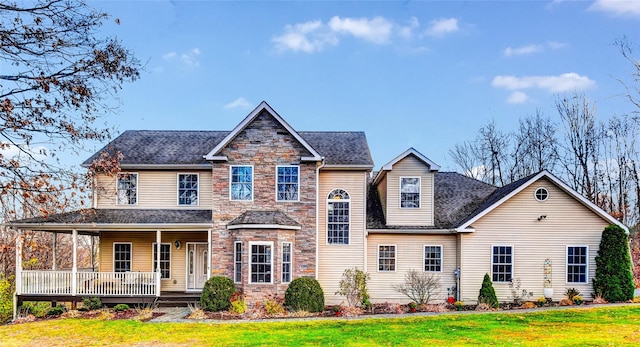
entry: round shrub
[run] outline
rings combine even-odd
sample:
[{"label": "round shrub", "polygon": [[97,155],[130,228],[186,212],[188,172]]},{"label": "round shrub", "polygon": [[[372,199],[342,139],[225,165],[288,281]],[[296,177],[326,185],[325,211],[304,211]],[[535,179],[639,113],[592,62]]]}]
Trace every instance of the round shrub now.
[{"label": "round shrub", "polygon": [[324,309],[324,293],[319,283],[316,279],[309,277],[301,277],[292,281],[289,285],[285,293],[285,305],[294,311],[322,312]]},{"label": "round shrub", "polygon": [[100,298],[96,297],[84,297],[82,300],[82,307],[87,311],[96,310],[102,308],[102,304]]},{"label": "round shrub", "polygon": [[66,311],[64,306],[54,306],[47,310],[46,316],[58,316],[62,314]]},{"label": "round shrub", "polygon": [[215,276],[208,279],[203,288],[200,300],[200,304],[203,309],[207,311],[214,311],[214,312],[227,310],[230,306],[230,297],[237,291],[234,282],[230,278],[222,276]]},{"label": "round shrub", "polygon": [[129,310],[130,307],[126,304],[118,304],[114,306],[113,310],[116,312],[126,311]]}]

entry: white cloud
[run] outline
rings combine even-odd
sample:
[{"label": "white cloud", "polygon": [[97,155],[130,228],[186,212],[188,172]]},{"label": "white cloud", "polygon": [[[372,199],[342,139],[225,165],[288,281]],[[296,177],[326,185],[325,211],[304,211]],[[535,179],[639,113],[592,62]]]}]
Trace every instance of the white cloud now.
[{"label": "white cloud", "polygon": [[326,45],[336,45],[338,41],[334,34],[328,31],[321,21],[317,20],[293,25],[286,25],[284,34],[272,38],[272,42],[274,42],[278,51],[283,51],[290,50],[295,52],[300,51],[307,53],[317,52],[323,50]]},{"label": "white cloud", "polygon": [[519,91],[515,91],[507,98],[506,102],[512,104],[518,104],[523,103],[529,100],[529,98],[527,94],[523,92]]},{"label": "white cloud", "polygon": [[199,67],[199,62],[197,58],[202,52],[198,48],[194,48],[186,52],[179,54],[173,51],[163,54],[162,58],[165,60],[170,61],[177,59],[183,64],[188,67],[193,68]]},{"label": "white cloud", "polygon": [[508,47],[504,50],[504,54],[507,58],[508,57],[515,55],[524,55],[536,53],[540,52],[544,50],[544,46],[537,44],[531,44],[533,45],[529,45],[521,47],[514,48],[512,47]]},{"label": "white cloud", "polygon": [[561,49],[566,47],[569,46],[565,43],[554,41],[549,41],[548,43],[547,41],[547,46],[552,49],[556,50],[557,49]]},{"label": "white cloud", "polygon": [[249,103],[245,98],[241,97],[240,97],[235,100],[225,105],[224,106],[225,109],[234,109],[238,108],[243,109],[247,109],[251,107],[251,103]]},{"label": "white cloud", "polygon": [[49,152],[47,148],[43,146],[39,146],[31,147],[27,145],[18,145],[21,147],[11,144],[3,144],[9,147],[0,148],[0,155],[7,159],[12,160],[16,160],[22,164],[31,163],[35,160],[38,161],[45,161],[48,157],[47,153]]},{"label": "white cloud", "polygon": [[346,33],[376,44],[388,43],[392,30],[393,24],[381,16],[376,17],[372,19],[362,18],[341,18],[338,16],[333,16],[328,23],[329,28],[334,32],[339,33]]},{"label": "white cloud", "polygon": [[607,13],[615,16],[624,17],[633,17],[640,16],[640,1],[636,0],[597,0],[589,6],[588,11],[598,11]]},{"label": "white cloud", "polygon": [[497,88],[503,88],[509,90],[519,90],[533,88],[537,88],[547,90],[551,92],[564,92],[576,90],[584,90],[594,87],[596,83],[586,76],[582,76],[576,73],[570,72],[572,73],[566,73],[555,76],[523,76],[519,77],[506,75],[507,76],[495,76],[492,82],[492,85]]},{"label": "white cloud", "polygon": [[456,18],[450,18],[446,19],[441,19],[435,20],[430,22],[430,26],[427,29],[425,33],[428,36],[441,37],[447,34],[455,32],[459,30],[458,21]]},{"label": "white cloud", "polygon": [[413,35],[413,31],[418,28],[419,28],[420,24],[418,19],[415,17],[411,17],[411,18],[408,25],[404,26],[400,26],[398,29],[398,35],[406,39],[410,39]]}]

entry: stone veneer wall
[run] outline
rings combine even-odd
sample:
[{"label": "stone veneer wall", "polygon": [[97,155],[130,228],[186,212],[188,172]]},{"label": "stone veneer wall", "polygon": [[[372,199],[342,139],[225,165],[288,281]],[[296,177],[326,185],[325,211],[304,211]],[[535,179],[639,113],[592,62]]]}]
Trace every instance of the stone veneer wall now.
[{"label": "stone veneer wall", "polygon": [[[213,162],[213,219],[212,242],[212,276],[221,275],[233,278],[234,265],[233,252],[234,241],[243,241],[243,283],[236,285],[242,289],[250,302],[260,300],[265,295],[270,293],[283,294],[288,284],[281,284],[281,241],[293,241],[292,279],[304,276],[316,276],[316,169],[319,163],[311,162],[300,162],[301,156],[311,156],[308,152],[298,141],[267,112],[263,111],[218,154],[228,157],[228,162]],[[281,210],[301,225],[301,230],[247,229],[228,230],[226,226],[232,220],[246,211],[274,211]],[[249,241],[274,241],[273,255],[274,259],[272,272],[273,284],[249,284]],[[300,185],[299,202],[276,202],[276,165],[300,165]],[[230,201],[229,196],[230,165],[253,165],[253,201]]]}]

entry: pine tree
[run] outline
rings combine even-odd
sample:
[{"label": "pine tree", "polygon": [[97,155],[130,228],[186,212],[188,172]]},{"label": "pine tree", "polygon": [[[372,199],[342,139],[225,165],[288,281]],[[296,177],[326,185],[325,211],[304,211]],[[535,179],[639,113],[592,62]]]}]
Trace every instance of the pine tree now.
[{"label": "pine tree", "polygon": [[632,299],[634,294],[634,287],[628,239],[627,233],[620,227],[616,225],[610,225],[604,229],[601,240],[598,253],[595,259],[596,263],[596,274],[593,284],[595,294],[603,297],[608,301],[613,302],[626,301]]},{"label": "pine tree", "polygon": [[488,273],[484,277],[481,289],[480,290],[478,298],[478,303],[485,303],[494,308],[497,308],[499,305],[495,291],[492,282]]}]

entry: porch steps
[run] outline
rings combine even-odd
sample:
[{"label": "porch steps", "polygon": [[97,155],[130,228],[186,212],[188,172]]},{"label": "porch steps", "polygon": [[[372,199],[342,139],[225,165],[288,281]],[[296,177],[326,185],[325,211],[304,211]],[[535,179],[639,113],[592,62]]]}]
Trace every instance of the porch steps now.
[{"label": "porch steps", "polygon": [[200,293],[168,292],[163,292],[156,302],[159,307],[185,307],[189,304],[195,304],[200,302]]}]

